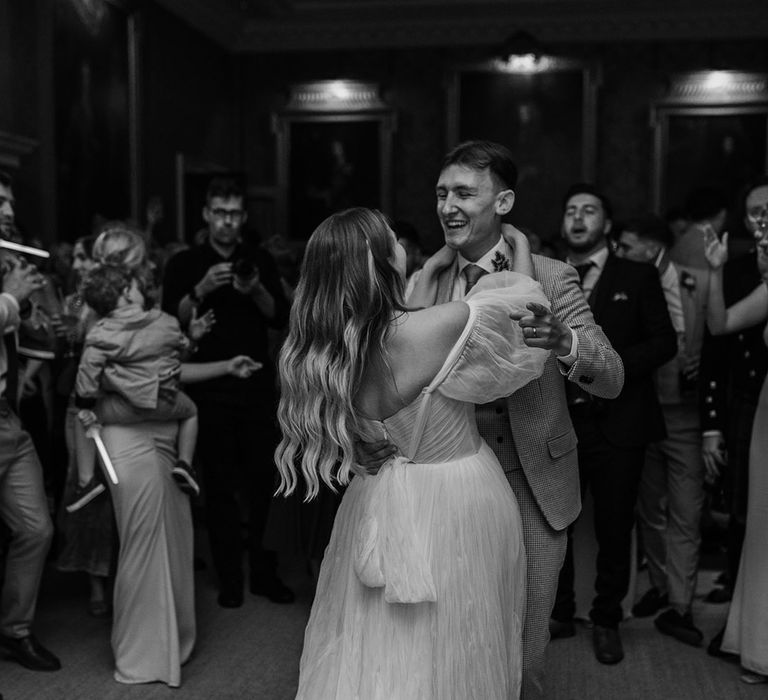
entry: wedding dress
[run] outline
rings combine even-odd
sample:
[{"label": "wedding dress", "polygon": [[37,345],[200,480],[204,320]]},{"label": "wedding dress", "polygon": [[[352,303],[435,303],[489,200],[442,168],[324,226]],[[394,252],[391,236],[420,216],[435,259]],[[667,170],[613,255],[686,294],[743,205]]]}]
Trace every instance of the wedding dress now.
[{"label": "wedding dress", "polygon": [[520,517],[515,497],[493,452],[480,437],[475,424],[474,405],[507,396],[541,374],[548,352],[525,346],[520,327],[508,315],[533,301],[549,306],[537,282],[520,274],[506,272],[484,276],[466,299],[471,311],[465,328],[437,375],[416,400],[383,421],[360,420],[365,437],[386,437],[398,447],[399,454],[384,465],[376,476],[354,477],[344,495],[325,556],[306,633],[297,698],[317,700],[507,700],[518,697],[521,677],[521,636],[524,618],[526,571]]}]

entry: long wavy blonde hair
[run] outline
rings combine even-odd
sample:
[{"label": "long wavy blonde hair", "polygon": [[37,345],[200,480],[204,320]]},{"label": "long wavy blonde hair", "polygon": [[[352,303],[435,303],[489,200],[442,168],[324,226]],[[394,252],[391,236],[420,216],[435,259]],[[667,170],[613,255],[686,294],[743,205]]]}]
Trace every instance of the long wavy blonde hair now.
[{"label": "long wavy blonde hair", "polygon": [[403,279],[393,266],[395,241],[384,215],[374,210],[355,208],[332,215],[319,225],[308,242],[290,317],[289,334],[280,354],[279,365],[281,392],[278,417],[283,436],[274,456],[282,478],[278,493],[290,494],[295,490],[299,468],[307,484],[306,501],[317,496],[321,480],[335,491],[335,484],[347,484],[354,455],[353,445],[357,427],[353,403],[371,350],[381,348],[393,318],[406,310],[403,303]]}]

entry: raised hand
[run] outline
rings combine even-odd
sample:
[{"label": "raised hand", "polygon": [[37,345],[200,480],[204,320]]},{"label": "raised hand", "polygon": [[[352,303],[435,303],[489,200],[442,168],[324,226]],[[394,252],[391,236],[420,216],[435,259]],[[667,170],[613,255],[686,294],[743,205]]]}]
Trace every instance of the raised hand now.
[{"label": "raised hand", "polygon": [[534,272],[529,239],[524,233],[512,225],[504,223],[501,227],[501,234],[508,246],[513,249],[514,255],[513,270],[529,276],[534,277]]},{"label": "raised hand", "polygon": [[450,266],[456,258],[456,251],[445,244],[436,253],[429,257],[425,265],[429,264],[433,271],[437,273]]},{"label": "raised hand", "polygon": [[713,270],[719,269],[724,265],[728,258],[728,233],[724,233],[721,241],[718,237],[717,234],[712,226],[707,224],[703,227],[704,247],[704,254],[710,266]]},{"label": "raised hand", "polygon": [[202,337],[208,333],[215,322],[214,312],[210,309],[201,316],[197,317],[197,309],[193,307],[192,316],[188,328],[188,337],[194,342],[199,341]]},{"label": "raised hand", "polygon": [[526,309],[531,313],[521,312],[514,312],[509,315],[511,319],[517,321],[522,329],[525,343],[530,347],[536,347],[551,350],[555,350],[557,355],[562,356],[569,355],[571,351],[572,335],[569,327],[557,318],[546,306],[533,302],[526,304]]}]

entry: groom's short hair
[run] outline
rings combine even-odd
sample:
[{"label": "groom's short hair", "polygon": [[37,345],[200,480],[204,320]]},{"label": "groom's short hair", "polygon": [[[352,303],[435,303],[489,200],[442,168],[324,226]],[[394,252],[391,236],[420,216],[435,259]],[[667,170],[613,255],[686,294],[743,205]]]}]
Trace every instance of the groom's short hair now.
[{"label": "groom's short hair", "polygon": [[517,167],[510,151],[504,146],[495,142],[479,140],[474,140],[461,143],[448,152],[444,158],[441,167],[441,172],[452,165],[458,165],[480,171],[488,169],[491,175],[502,189],[515,189],[517,181]]}]

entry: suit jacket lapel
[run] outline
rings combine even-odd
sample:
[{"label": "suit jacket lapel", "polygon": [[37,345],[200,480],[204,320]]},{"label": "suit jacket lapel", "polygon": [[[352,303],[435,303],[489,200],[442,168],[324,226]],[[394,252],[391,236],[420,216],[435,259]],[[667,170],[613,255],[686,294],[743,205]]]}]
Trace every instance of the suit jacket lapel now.
[{"label": "suit jacket lapel", "polygon": [[596,286],[593,290],[588,299],[589,304],[592,309],[593,313],[596,317],[599,315],[599,310],[604,307],[608,299],[608,296],[613,288],[613,280],[615,273],[615,269],[613,256],[609,254]]},{"label": "suit jacket lapel", "polygon": [[452,301],[454,285],[458,274],[458,261],[455,259],[451,266],[450,266],[440,273],[438,277],[438,286],[436,303],[440,304]]}]

